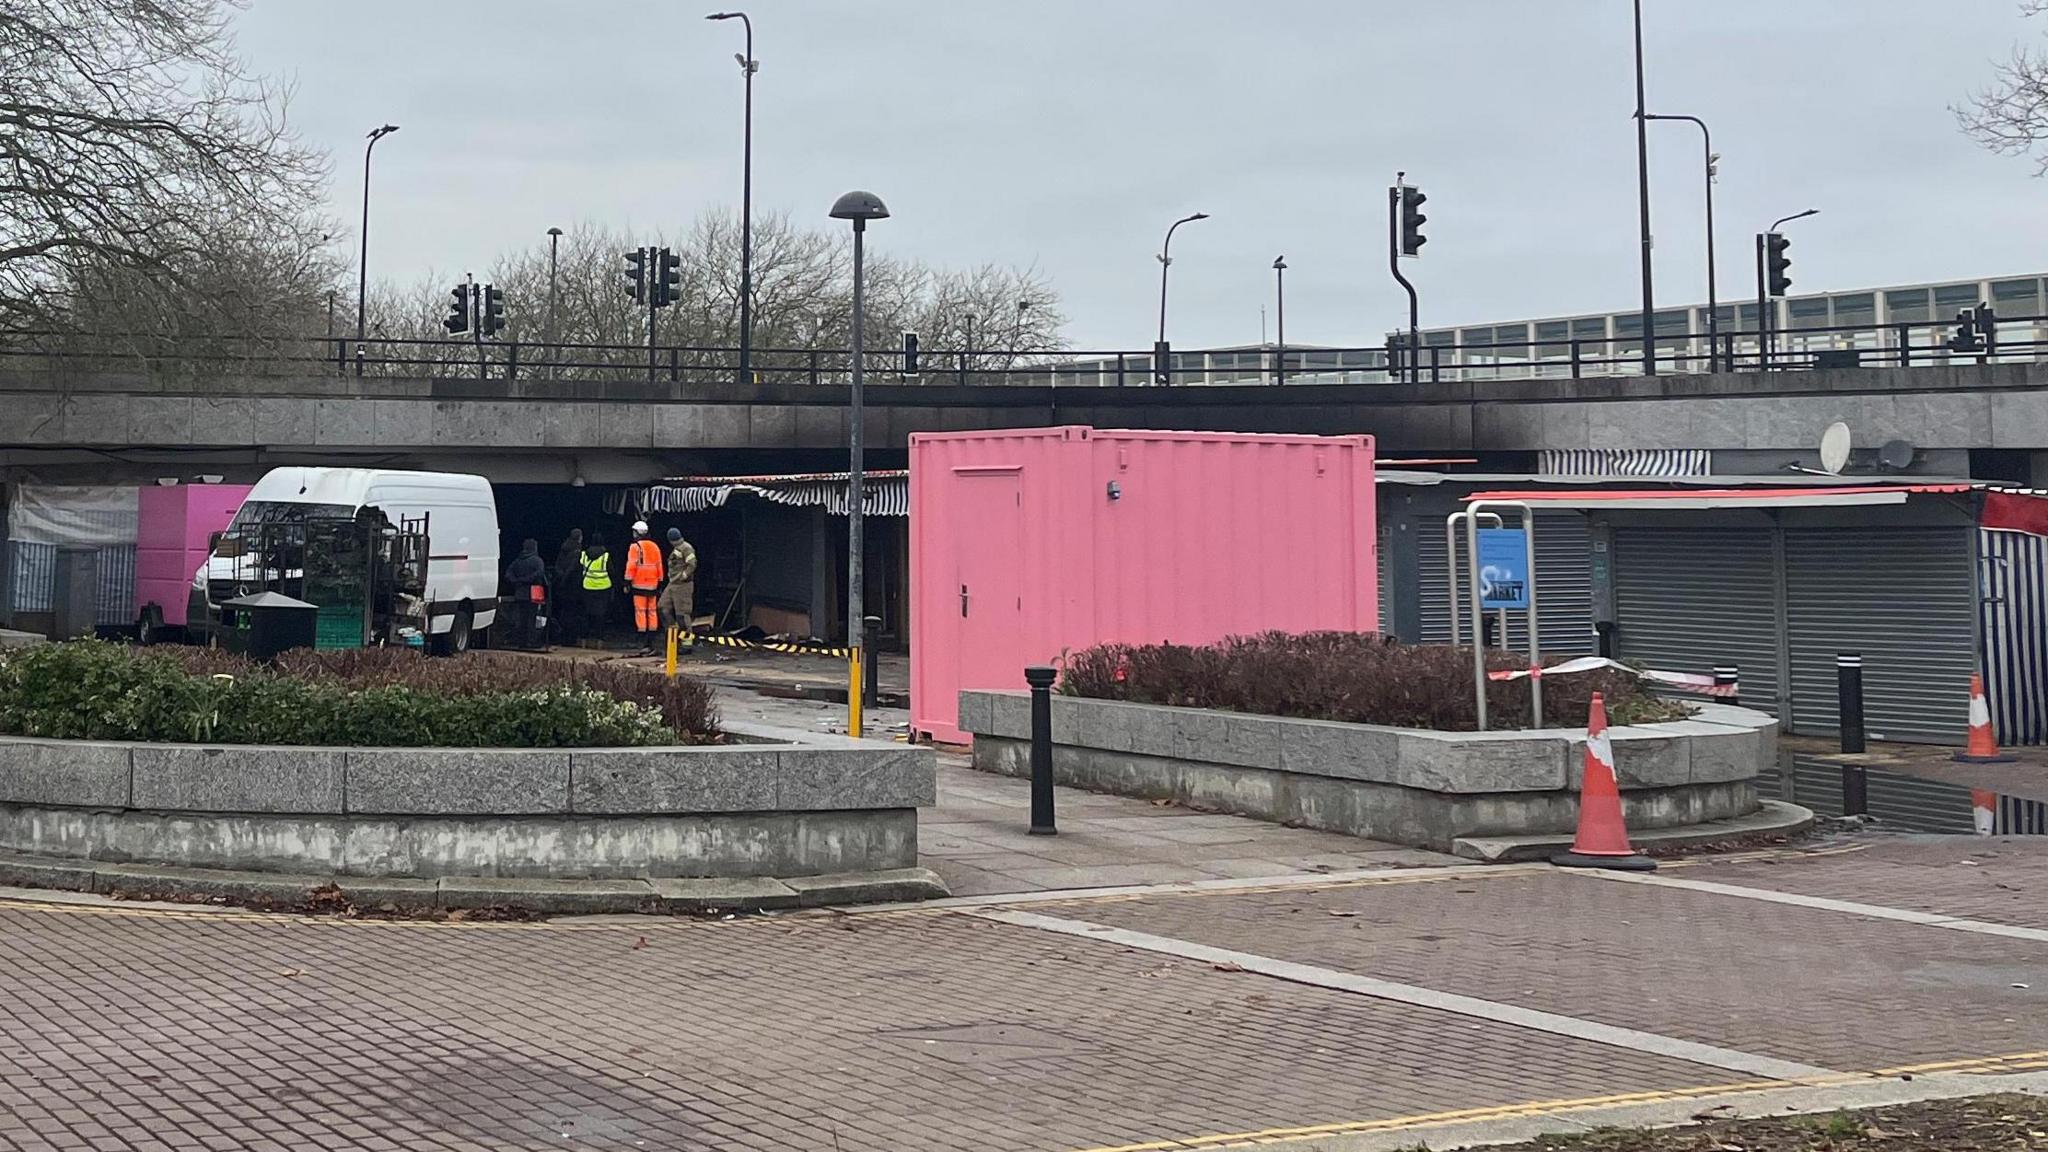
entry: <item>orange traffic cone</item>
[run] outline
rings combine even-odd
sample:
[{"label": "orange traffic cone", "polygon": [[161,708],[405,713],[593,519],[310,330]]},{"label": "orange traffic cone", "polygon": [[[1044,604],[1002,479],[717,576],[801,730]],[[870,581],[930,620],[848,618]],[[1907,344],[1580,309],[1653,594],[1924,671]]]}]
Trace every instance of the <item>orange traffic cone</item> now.
[{"label": "orange traffic cone", "polygon": [[1989,763],[2011,762],[2012,757],[2002,755],[1995,738],[1981,673],[1973,673],[1971,677],[1967,743],[1964,751],[1954,755],[1953,759],[1960,762]]},{"label": "orange traffic cone", "polygon": [[1626,830],[1615,773],[1612,747],[1608,738],[1603,696],[1595,692],[1590,704],[1576,839],[1570,850],[1551,859],[1557,866],[1637,871],[1655,870],[1655,861],[1634,851]]},{"label": "orange traffic cone", "polygon": [[1988,790],[1973,789],[1971,793],[1974,831],[1979,836],[1989,836],[1994,834],[1996,827],[1997,794]]}]

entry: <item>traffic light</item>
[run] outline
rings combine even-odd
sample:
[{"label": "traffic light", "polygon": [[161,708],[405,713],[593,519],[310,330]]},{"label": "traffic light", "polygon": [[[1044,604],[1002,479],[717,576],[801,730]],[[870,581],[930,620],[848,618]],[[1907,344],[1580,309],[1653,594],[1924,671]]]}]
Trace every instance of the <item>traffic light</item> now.
[{"label": "traffic light", "polygon": [[1385,352],[1387,360],[1387,368],[1390,380],[1402,380],[1405,376],[1405,333],[1388,333],[1385,344]]},{"label": "traffic light", "polygon": [[503,291],[487,284],[482,290],[482,304],[479,328],[482,335],[490,336],[494,335],[505,326],[504,296]]},{"label": "traffic light", "polygon": [[667,306],[675,302],[680,296],[680,259],[670,249],[662,248],[656,253],[657,274],[654,286],[654,305]]},{"label": "traffic light", "polygon": [[1980,303],[1970,309],[1959,310],[1956,314],[1954,332],[1944,345],[1950,352],[1991,354],[1995,349],[1997,333],[1997,318],[1991,304]]},{"label": "traffic light", "polygon": [[635,302],[646,303],[648,299],[647,259],[649,250],[645,248],[629,251],[625,257],[626,266],[624,272],[627,283],[627,293]]},{"label": "traffic light", "polygon": [[466,283],[456,285],[451,291],[452,301],[449,307],[449,315],[441,322],[444,329],[451,334],[459,334],[468,330],[471,312],[470,286]]},{"label": "traffic light", "polygon": [[1402,184],[1399,188],[1400,202],[1400,255],[1410,257],[1419,257],[1421,247],[1428,241],[1421,233],[1421,228],[1428,218],[1419,210],[1428,198],[1419,188]]},{"label": "traffic light", "polygon": [[919,374],[918,359],[918,335],[913,332],[904,332],[904,374],[913,376]]},{"label": "traffic light", "polygon": [[1785,296],[1792,282],[1789,277],[1790,260],[1787,254],[1789,239],[1779,233],[1768,233],[1766,237],[1766,263],[1768,294],[1774,297]]}]

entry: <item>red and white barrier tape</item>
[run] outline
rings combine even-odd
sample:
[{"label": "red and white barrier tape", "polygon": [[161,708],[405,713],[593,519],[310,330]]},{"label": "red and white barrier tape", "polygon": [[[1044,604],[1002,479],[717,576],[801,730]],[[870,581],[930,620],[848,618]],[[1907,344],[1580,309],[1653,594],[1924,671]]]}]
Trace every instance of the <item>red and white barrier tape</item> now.
[{"label": "red and white barrier tape", "polygon": [[1739,685],[1718,683],[1712,675],[1634,668],[1608,658],[1597,656],[1584,656],[1565,661],[1546,668],[1513,669],[1490,671],[1487,678],[1494,681],[1510,681],[1525,678],[1575,674],[1610,668],[1635,675],[1642,679],[1691,693],[1722,697],[1739,697]]}]

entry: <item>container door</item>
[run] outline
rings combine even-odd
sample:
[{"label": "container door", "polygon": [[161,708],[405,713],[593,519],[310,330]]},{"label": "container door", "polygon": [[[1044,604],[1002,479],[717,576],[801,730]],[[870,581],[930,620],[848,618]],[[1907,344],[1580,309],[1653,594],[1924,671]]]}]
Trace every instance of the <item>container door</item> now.
[{"label": "container door", "polygon": [[1022,650],[1021,578],[1022,548],[1021,475],[1019,471],[956,472],[957,497],[951,530],[957,559],[954,601],[961,618],[954,650],[957,665],[957,686],[962,689],[1001,689],[1023,687],[1022,667],[1016,654]]},{"label": "container door", "polygon": [[1617,623],[1617,656],[1640,666],[1669,671],[1707,673],[1716,665],[1732,662],[1738,666],[1742,706],[1780,714],[1779,653],[1774,568],[1770,531],[1762,526],[1748,528],[1623,526],[1614,528],[1614,583]]},{"label": "container door", "polygon": [[1838,653],[1862,654],[1866,733],[1872,739],[1959,744],[1967,732],[1969,676],[1976,670],[1976,585],[1970,528],[1958,527],[1788,528],[1785,533],[1786,579],[1793,706],[1791,730],[1801,735],[1834,736],[1839,722]]}]

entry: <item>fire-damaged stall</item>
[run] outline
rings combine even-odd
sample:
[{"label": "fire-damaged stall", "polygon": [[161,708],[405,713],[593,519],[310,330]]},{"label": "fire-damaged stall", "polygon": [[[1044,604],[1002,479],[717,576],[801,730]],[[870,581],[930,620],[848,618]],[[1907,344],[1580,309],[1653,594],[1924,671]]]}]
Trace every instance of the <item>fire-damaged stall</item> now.
[{"label": "fire-damaged stall", "polygon": [[2048,742],[2048,646],[2044,646],[2044,579],[2048,579],[2048,500],[2039,493],[1972,482],[1650,487],[1639,482],[1598,487],[1518,486],[1471,492],[1470,500],[1525,502],[1540,512],[1539,525],[1568,512],[1581,518],[1587,561],[1587,605],[1592,627],[1618,658],[1650,667],[1685,670],[1737,665],[1742,704],[1776,714],[1791,734],[1832,735],[1837,729],[1837,656],[1854,653],[1862,657],[1866,726],[1873,739],[1956,744],[1967,730],[1970,676],[1984,673],[1998,737],[2011,744]]},{"label": "fire-damaged stall", "polygon": [[[714,631],[840,642],[846,638],[848,473],[673,477],[643,488],[618,490],[606,497],[606,514],[647,520],[658,539],[672,526],[680,529],[698,552],[696,615]],[[864,600],[867,613],[881,619],[874,638],[881,646],[901,649],[908,644],[908,472],[900,469],[864,473]]]}]

